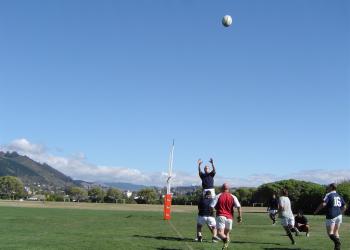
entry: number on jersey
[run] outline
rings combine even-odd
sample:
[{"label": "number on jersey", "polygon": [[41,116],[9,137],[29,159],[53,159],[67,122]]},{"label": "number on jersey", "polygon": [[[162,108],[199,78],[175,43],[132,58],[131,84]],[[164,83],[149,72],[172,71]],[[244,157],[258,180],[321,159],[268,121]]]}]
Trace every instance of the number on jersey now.
[{"label": "number on jersey", "polygon": [[340,197],[334,197],[334,201],[333,206],[336,207],[341,207],[341,201]]}]

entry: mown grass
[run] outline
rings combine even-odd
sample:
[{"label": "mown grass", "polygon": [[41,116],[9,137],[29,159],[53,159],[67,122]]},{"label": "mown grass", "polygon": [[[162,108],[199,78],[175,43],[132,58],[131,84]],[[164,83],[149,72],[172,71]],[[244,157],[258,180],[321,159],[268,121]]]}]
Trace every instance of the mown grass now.
[{"label": "mown grass", "polygon": [[[172,225],[162,219],[162,213],[151,211],[118,211],[71,209],[43,208],[0,207],[0,249],[165,249],[221,249],[222,243],[214,244],[207,241],[210,237],[208,229],[203,230],[205,241],[201,243],[193,242],[195,235],[195,226],[196,216],[195,212],[174,213],[171,221]],[[265,250],[300,249],[314,250],[325,249],[332,249],[331,241],[326,236],[324,225],[324,218],[320,216],[309,216],[312,228],[310,238],[306,238],[304,235],[296,238],[297,246],[292,246],[280,225],[272,226],[266,214],[262,213],[246,213],[243,218],[245,222],[241,225],[235,225],[232,233],[230,249],[261,249]],[[341,229],[343,249],[350,249],[350,219],[346,217]]]}]

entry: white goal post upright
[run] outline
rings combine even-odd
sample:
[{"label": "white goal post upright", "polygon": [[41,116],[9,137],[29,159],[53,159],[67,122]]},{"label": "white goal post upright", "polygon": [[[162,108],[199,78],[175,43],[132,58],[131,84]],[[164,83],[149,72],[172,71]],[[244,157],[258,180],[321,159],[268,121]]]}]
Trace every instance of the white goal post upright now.
[{"label": "white goal post upright", "polygon": [[171,182],[172,174],[174,155],[174,139],[173,142],[170,154],[169,161],[168,173],[167,184],[167,194],[170,194],[171,192]]}]

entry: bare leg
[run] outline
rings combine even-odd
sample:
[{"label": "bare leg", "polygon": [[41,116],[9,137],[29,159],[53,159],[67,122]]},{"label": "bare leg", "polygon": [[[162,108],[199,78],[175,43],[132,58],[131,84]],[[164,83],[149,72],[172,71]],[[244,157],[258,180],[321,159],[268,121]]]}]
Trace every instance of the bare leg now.
[{"label": "bare leg", "polygon": [[339,232],[340,224],[335,224],[334,226],[334,230],[333,234],[337,237],[339,238]]},{"label": "bare leg", "polygon": [[310,226],[309,225],[305,225],[305,228],[306,236],[309,237]]},{"label": "bare leg", "polygon": [[327,233],[329,235],[333,235],[334,233],[334,228],[335,224],[332,224],[326,227]]},{"label": "bare leg", "polygon": [[230,241],[230,230],[229,229],[225,229],[224,231],[224,235],[225,234],[228,241]]},{"label": "bare leg", "polygon": [[218,229],[217,230],[217,235],[220,239],[224,240],[228,238],[226,236],[224,230],[225,229],[220,228]]},{"label": "bare leg", "polygon": [[217,237],[217,231],[216,227],[212,227],[208,225],[208,227],[211,232],[213,237]]}]

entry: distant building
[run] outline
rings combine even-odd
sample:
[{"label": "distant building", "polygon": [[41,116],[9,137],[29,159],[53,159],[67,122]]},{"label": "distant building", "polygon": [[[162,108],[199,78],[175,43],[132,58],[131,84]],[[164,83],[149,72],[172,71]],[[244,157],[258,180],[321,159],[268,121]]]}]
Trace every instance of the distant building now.
[{"label": "distant building", "polygon": [[133,194],[131,191],[127,190],[128,191],[124,191],[124,195],[128,198],[132,197],[132,193]]}]

